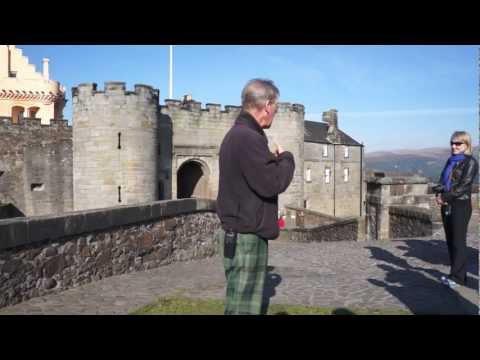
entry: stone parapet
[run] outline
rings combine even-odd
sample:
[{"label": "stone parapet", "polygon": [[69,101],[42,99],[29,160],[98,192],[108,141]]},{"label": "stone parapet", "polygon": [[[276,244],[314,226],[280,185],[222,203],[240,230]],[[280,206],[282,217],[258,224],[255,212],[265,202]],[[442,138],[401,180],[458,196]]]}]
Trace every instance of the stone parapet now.
[{"label": "stone parapet", "polygon": [[432,214],[431,210],[412,206],[390,206],[388,212],[390,217],[389,224],[389,238],[394,239],[401,238],[405,238],[431,236],[433,227]]},{"label": "stone parapet", "polygon": [[361,218],[348,218],[332,223],[310,228],[298,228],[282,230],[280,237],[288,241],[297,242],[314,242],[337,241],[357,241],[359,225]]},{"label": "stone parapet", "polygon": [[30,298],[64,290],[114,275],[143,270],[165,265],[175,261],[184,261],[212,256],[218,251],[214,234],[220,225],[215,209],[215,201],[197,199],[185,199],[173,201],[163,201],[133,206],[118,207],[67,213],[61,216],[18,218],[0,221],[0,307],[14,304]]}]

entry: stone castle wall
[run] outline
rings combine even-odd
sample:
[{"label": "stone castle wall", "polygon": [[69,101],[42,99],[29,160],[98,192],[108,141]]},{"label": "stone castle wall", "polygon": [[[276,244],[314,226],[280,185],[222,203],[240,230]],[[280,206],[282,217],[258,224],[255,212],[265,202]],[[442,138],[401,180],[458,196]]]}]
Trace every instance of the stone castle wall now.
[{"label": "stone castle wall", "polygon": [[166,100],[166,106],[162,106],[162,114],[170,119],[172,124],[172,167],[171,171],[172,177],[171,185],[172,189],[172,198],[177,198],[179,190],[177,186],[179,170],[184,166],[193,162],[197,166],[201,167],[203,174],[201,181],[193,195],[208,198],[215,199],[218,192],[218,182],[219,172],[218,163],[219,149],[224,136],[233,124],[241,109],[233,106],[225,106],[225,110],[221,111],[221,106],[217,104],[207,104],[205,109],[201,109],[201,103],[193,101],[185,104],[175,100]]},{"label": "stone castle wall", "polygon": [[362,218],[358,217],[359,218],[350,218],[338,221],[334,223],[326,224],[310,228],[302,228],[286,229],[281,231],[281,238],[288,241],[295,242],[309,242],[354,241],[358,241],[359,231],[361,224]]},{"label": "stone castle wall", "polygon": [[287,205],[296,206],[303,206],[304,190],[304,119],[305,112],[304,106],[299,104],[279,103],[278,111],[272,124],[271,128],[265,131],[268,138],[271,149],[273,152],[273,145],[275,141],[286,151],[290,151],[293,155],[295,160],[295,170],[292,181],[286,191],[279,196],[279,210]]},{"label": "stone castle wall", "polygon": [[11,203],[27,216],[50,214],[58,214],[73,210],[72,166],[72,128],[64,121],[51,120],[50,125],[42,125],[39,119],[24,119],[14,124],[11,118],[2,117],[0,123],[0,203],[7,204]]},{"label": "stone castle wall", "polygon": [[[181,167],[190,162],[196,162],[201,166],[205,176],[206,187],[202,195],[208,198],[216,198],[218,191],[218,179],[219,175],[218,162],[219,149],[224,136],[231,127],[241,110],[238,106],[227,105],[223,111],[219,104],[206,104],[206,108],[202,110],[201,103],[193,101],[186,103],[174,100],[166,100],[166,106],[162,107],[162,114],[171,118],[173,133],[172,185],[172,197],[177,198],[177,176]],[[273,141],[277,142],[286,150],[293,153],[296,164],[296,168],[292,182],[286,192],[279,197],[279,208],[289,203],[298,206],[303,205],[303,141],[298,141],[304,137],[304,109],[302,105],[285,103],[279,103],[279,109],[271,128],[265,131],[272,151],[273,151]]]},{"label": "stone castle wall", "polygon": [[[96,84],[82,84],[72,89],[73,115],[73,158],[73,175],[64,177],[64,187],[73,181],[73,198],[70,202],[75,210],[83,210],[182,197],[195,197],[215,199],[217,195],[219,174],[218,161],[219,149],[226,132],[230,129],[241,110],[238,106],[225,105],[224,110],[217,104],[206,104],[204,109],[198,101],[165,100],[165,107],[158,104],[159,91],[145,85],[135,85],[135,91],[127,91],[123,82],[106,82],[104,91],[99,91]],[[349,147],[349,158],[342,157],[344,147],[329,145],[329,159],[322,159],[320,144],[304,143],[304,106],[299,104],[279,103],[278,111],[271,128],[265,131],[272,151],[276,142],[294,155],[296,166],[293,179],[287,191],[279,196],[279,208],[282,209],[285,205],[303,207],[306,199],[308,208],[337,216],[359,216],[361,198],[361,173],[360,160],[361,147]],[[32,146],[27,156],[29,164],[36,164],[36,173],[53,173],[47,165],[51,156]],[[324,167],[333,162],[330,184],[323,184]],[[195,188],[190,193],[179,196],[179,188],[189,183]],[[312,168],[312,182],[305,184],[305,166]],[[346,166],[350,170],[348,183],[343,181],[343,170]],[[57,149],[51,153],[60,154],[63,149]],[[198,176],[198,182],[187,178]],[[62,202],[54,198],[55,203]],[[358,207],[351,205],[358,202]]]},{"label": "stone castle wall", "polygon": [[54,217],[34,217],[0,220],[0,307],[14,304],[31,298],[61,291],[110,276],[153,268],[174,262],[209,257],[217,252],[214,236],[215,231],[219,226],[219,221],[216,215],[214,202],[206,200],[185,199],[174,201],[164,201],[134,206],[124,206],[92,211],[73,212]]},{"label": "stone castle wall", "polygon": [[[428,183],[428,179],[417,176],[407,177],[385,177],[382,173],[377,176],[367,178],[367,187],[368,191],[366,208],[367,224],[366,234],[368,240],[386,240],[398,238],[429,236],[440,231],[443,235],[443,227],[440,212],[440,207],[436,204],[435,197],[431,190],[431,184]],[[472,193],[472,211],[478,215],[479,203],[478,193]],[[470,222],[468,226],[473,228],[478,225]]]},{"label": "stone castle wall", "polygon": [[432,225],[432,215],[430,210],[428,209],[412,206],[389,206],[389,215],[390,219],[389,224],[389,237],[392,239],[417,237],[422,237],[432,235],[433,226]]},{"label": "stone castle wall", "polygon": [[163,170],[158,162],[159,142],[158,126],[159,118],[158,90],[145,85],[135,85],[135,92],[125,91],[125,82],[106,82],[104,91],[96,91],[96,84],[82,84],[73,89],[73,172],[74,204],[75,210],[91,209],[118,205],[138,203],[159,200],[159,173]]}]

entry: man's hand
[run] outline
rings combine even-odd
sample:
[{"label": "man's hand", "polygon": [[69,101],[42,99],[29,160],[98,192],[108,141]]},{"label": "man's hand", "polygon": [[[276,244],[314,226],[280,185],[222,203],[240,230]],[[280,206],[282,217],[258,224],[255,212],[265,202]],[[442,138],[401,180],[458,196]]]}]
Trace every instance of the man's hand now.
[{"label": "man's hand", "polygon": [[283,149],[277,142],[274,141],[274,146],[275,150],[274,154],[277,156],[278,156],[285,151]]}]

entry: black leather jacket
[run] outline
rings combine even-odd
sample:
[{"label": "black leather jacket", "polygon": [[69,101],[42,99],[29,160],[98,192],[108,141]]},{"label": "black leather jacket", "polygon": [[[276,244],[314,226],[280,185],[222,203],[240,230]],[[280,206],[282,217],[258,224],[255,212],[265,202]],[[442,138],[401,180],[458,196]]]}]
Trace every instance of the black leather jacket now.
[{"label": "black leather jacket", "polygon": [[479,167],[477,162],[471,155],[466,155],[464,160],[457,163],[454,167],[452,171],[452,185],[450,191],[442,193],[441,197],[444,202],[450,202],[453,200],[471,200],[471,193],[473,182],[475,178],[479,171]]}]

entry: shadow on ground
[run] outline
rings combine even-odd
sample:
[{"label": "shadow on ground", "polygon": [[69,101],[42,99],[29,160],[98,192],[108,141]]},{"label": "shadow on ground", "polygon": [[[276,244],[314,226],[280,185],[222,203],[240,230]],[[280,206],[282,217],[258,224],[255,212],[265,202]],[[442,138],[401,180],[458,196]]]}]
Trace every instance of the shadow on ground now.
[{"label": "shadow on ground", "polygon": [[[406,241],[406,246],[398,246],[397,248],[405,251],[403,256],[407,257],[416,258],[424,262],[436,265],[444,265],[449,267],[448,252],[445,240],[423,240],[413,239]],[[479,285],[478,281],[479,269],[479,250],[469,246],[467,246],[467,254],[468,258],[467,267],[467,280],[466,287],[478,291]],[[427,269],[426,271],[439,278],[444,274],[435,270]],[[469,274],[474,276],[476,277],[469,276]]]},{"label": "shadow on ground", "polygon": [[[440,277],[445,274],[437,270],[426,267],[416,267],[409,264],[405,258],[415,258],[430,264],[448,266],[448,254],[445,241],[437,240],[423,240],[414,239],[405,241],[397,248],[405,251],[402,258],[380,247],[367,247],[371,252],[372,258],[384,262],[376,265],[385,272],[385,281],[374,279],[367,279],[370,283],[384,288],[407,306],[413,314],[478,314],[478,305],[472,302],[459,292],[462,288],[451,290],[439,282]],[[469,264],[468,273],[478,276],[478,249],[468,247]],[[468,275],[467,287],[474,290],[478,293],[478,280]]]}]

